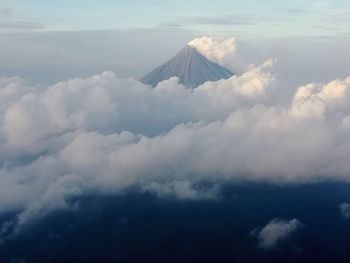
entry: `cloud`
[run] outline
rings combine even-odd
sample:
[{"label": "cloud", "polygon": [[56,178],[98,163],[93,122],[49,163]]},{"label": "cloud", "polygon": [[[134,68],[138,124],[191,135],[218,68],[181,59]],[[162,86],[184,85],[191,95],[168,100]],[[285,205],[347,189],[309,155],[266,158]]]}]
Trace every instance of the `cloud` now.
[{"label": "cloud", "polygon": [[36,21],[33,19],[27,17],[23,14],[14,6],[10,5],[5,5],[7,6],[0,6],[0,31],[6,31],[4,32],[13,31],[21,31],[36,30],[44,28],[44,25],[40,22]]},{"label": "cloud", "polygon": [[193,40],[188,44],[194,47],[203,55],[208,59],[224,66],[226,66],[227,62],[227,58],[232,58],[236,50],[236,42],[234,38],[225,38],[221,39],[208,37],[204,36]]},{"label": "cloud", "polygon": [[[350,77],[342,80],[335,80],[331,82],[326,85],[318,85],[312,84],[299,88],[294,98],[292,112],[294,114],[306,117],[324,118],[326,113],[329,114],[338,114],[342,113],[346,115],[349,108],[347,104],[349,100],[350,96],[349,90],[350,82]],[[346,121],[346,118],[343,120]]]},{"label": "cloud", "polygon": [[289,238],[296,231],[302,227],[302,224],[296,219],[289,220],[289,221],[277,219],[273,219],[264,227],[262,229],[253,231],[253,232],[257,237],[259,242],[259,246],[263,249],[273,249],[281,242]]},{"label": "cloud", "polygon": [[0,21],[0,29],[3,30],[35,30],[44,28],[44,25],[38,22],[28,21]]},{"label": "cloud", "polygon": [[[280,14],[276,14],[264,15],[260,13],[256,13],[252,12],[248,13],[231,13],[216,15],[209,15],[203,16],[199,15],[195,16],[176,16],[171,18],[160,25],[161,27],[166,26],[180,27],[207,26],[218,26],[222,27],[243,26],[245,27],[260,24],[279,22],[283,22],[290,19],[290,15],[299,15],[305,13],[302,9],[298,10],[291,9],[289,10],[281,10]],[[284,16],[280,15],[283,13],[285,14]]]},{"label": "cloud", "polygon": [[14,16],[16,12],[14,8],[10,6],[3,6],[1,7],[0,5],[0,16],[2,19],[6,18],[10,18],[14,17]]},{"label": "cloud", "polygon": [[254,25],[262,21],[270,20],[272,18],[267,18],[261,19],[262,17],[255,14],[228,14],[230,15],[210,16],[196,16],[182,17],[176,18],[175,17],[174,22],[182,23],[184,25],[209,25],[230,26],[239,25],[239,26],[243,25],[247,26],[248,25]]},{"label": "cloud", "polygon": [[[247,56],[248,55],[244,54],[242,46],[248,47],[247,43],[243,43],[232,37],[216,37],[202,36],[191,41],[187,44],[196,48],[200,53],[208,59],[230,70],[236,74],[242,74],[256,67],[256,65],[253,65],[247,61]],[[249,48],[245,52],[249,53],[249,56],[253,55],[254,57],[257,53],[256,50]],[[260,61],[262,63],[270,57],[268,56]],[[253,62],[256,63],[256,61]]]},{"label": "cloud", "polygon": [[349,78],[335,80],[327,84],[311,84],[300,87],[286,102],[280,100],[278,88],[280,84],[272,74],[273,61],[269,61],[238,76],[215,82],[208,82],[193,90],[186,89],[174,78],[163,82],[153,89],[133,79],[123,79],[110,72],[86,78],[80,78],[63,81],[51,86],[31,85],[21,78],[0,78],[0,186],[0,213],[17,212],[16,226],[21,227],[55,210],[71,208],[71,198],[91,194],[119,194],[131,189],[153,193],[161,197],[173,197],[193,200],[214,199],[220,196],[220,184],[241,181],[267,182],[280,184],[317,182],[324,180],[349,181],[350,166],[348,161],[349,151],[350,107]]},{"label": "cloud", "polygon": [[216,185],[208,187],[204,187],[199,185],[198,186],[194,185],[189,181],[175,181],[162,184],[157,182],[153,182],[143,187],[143,191],[153,193],[160,197],[174,197],[178,199],[191,200],[207,200],[218,199],[220,194],[219,195],[220,190],[218,186]]},{"label": "cloud", "polygon": [[339,208],[342,215],[345,219],[350,219],[350,204],[348,203],[344,203],[340,205]]},{"label": "cloud", "polygon": [[[127,80],[121,79],[110,72],[84,79],[72,79],[49,87],[41,86],[31,86],[25,81],[19,78],[0,78],[0,114],[1,118],[0,131],[0,141],[3,150],[0,155],[1,168],[0,173],[0,212],[15,211],[22,211],[18,217],[18,225],[23,225],[53,210],[68,208],[70,197],[82,195],[90,192],[111,193],[121,192],[130,187],[140,186],[141,190],[155,193],[160,196],[171,196],[196,200],[214,198],[218,195],[218,187],[201,187],[202,178],[189,178],[188,175],[199,168],[194,162],[200,162],[200,137],[209,135],[235,110],[244,105],[252,105],[264,97],[273,80],[269,70],[272,65],[267,63],[241,76],[217,82],[209,82],[195,90],[188,90],[178,83],[176,77],[164,82],[153,89],[132,79]],[[198,160],[188,158],[193,154],[198,156]],[[182,164],[184,169],[178,169]],[[198,134],[198,138],[191,142]]]}]

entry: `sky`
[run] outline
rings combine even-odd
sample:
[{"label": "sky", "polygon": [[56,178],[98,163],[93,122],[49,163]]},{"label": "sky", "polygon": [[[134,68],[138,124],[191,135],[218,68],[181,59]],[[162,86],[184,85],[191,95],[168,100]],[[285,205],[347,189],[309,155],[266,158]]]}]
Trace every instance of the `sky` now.
[{"label": "sky", "polygon": [[[107,0],[101,1],[79,0],[62,3],[55,1],[34,0],[30,1],[18,0],[0,0],[0,77],[20,76],[38,83],[53,84],[62,80],[81,76],[85,77],[108,70],[115,72],[118,76],[139,78],[174,55],[191,40],[204,35],[213,36],[235,37],[239,42],[238,51],[245,63],[257,63],[270,58],[279,58],[278,72],[285,80],[299,85],[314,81],[325,82],[340,76],[346,76],[350,61],[347,50],[350,40],[350,5],[349,1],[285,0],[209,1],[184,0],[174,1],[155,0],[139,1],[115,1]],[[290,69],[299,73],[298,79],[289,74]],[[236,72],[241,72],[241,65],[237,62]]]},{"label": "sky", "polygon": [[350,18],[350,5],[348,1],[340,0],[329,1],[311,0],[293,0],[289,1],[274,0],[262,1],[258,0],[236,1],[221,0],[215,1],[201,1],[193,0],[165,1],[155,0],[137,1],[133,0],[127,1],[118,1],[106,0],[102,1],[78,0],[65,3],[40,0],[27,1],[23,0],[1,0],[0,5],[0,12],[2,16],[0,26],[3,30],[73,31],[86,30],[107,30],[144,28],[177,28],[223,34],[235,32],[242,35],[307,35],[329,35],[341,33],[348,33],[349,29],[343,27]]}]

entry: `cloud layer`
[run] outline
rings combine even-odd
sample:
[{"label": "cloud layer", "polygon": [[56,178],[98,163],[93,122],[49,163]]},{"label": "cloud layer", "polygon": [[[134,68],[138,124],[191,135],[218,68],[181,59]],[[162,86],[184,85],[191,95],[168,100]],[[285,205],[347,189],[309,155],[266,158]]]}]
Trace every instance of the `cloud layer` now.
[{"label": "cloud layer", "polygon": [[279,99],[280,85],[271,73],[274,61],[269,61],[238,76],[216,82],[208,82],[194,90],[189,90],[178,84],[177,77],[165,81],[153,89],[133,79],[122,79],[109,72],[87,78],[81,78],[64,81],[52,86],[31,85],[21,78],[0,78],[0,85],[0,191],[0,213],[18,212],[18,225],[22,225],[53,210],[67,208],[72,197],[88,194],[110,194],[121,193],[131,188],[154,193],[159,196],[167,196],[194,200],[220,197],[220,184],[228,182],[247,181],[281,183],[301,183],[325,180],[338,180],[349,181],[350,167],[348,160],[350,149],[349,139],[350,119],[350,78],[336,80],[326,84],[311,84],[298,88],[293,96],[286,102]]}]

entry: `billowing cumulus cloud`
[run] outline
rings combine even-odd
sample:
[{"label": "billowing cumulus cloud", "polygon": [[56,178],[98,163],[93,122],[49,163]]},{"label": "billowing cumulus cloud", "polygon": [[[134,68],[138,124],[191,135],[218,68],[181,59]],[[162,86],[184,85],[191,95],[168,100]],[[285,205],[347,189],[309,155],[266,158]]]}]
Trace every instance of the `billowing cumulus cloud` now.
[{"label": "billowing cumulus cloud", "polygon": [[189,45],[194,47],[203,55],[208,59],[217,63],[221,65],[232,69],[232,61],[234,58],[235,53],[237,49],[237,43],[235,38],[215,38],[204,36],[203,37],[197,38],[191,41]]},{"label": "billowing cumulus cloud", "polygon": [[326,180],[338,180],[349,181],[350,167],[348,160],[350,149],[350,106],[349,79],[337,80],[325,85],[311,84],[298,88],[287,102],[279,100],[278,82],[271,73],[274,61],[269,61],[238,76],[215,82],[208,82],[193,90],[186,89],[174,78],[163,82],[153,89],[133,79],[122,79],[109,72],[87,78],[81,78],[64,81],[52,86],[31,85],[19,78],[4,78],[0,79],[0,189],[0,213],[17,212],[16,226],[20,226],[54,210],[69,208],[71,198],[89,194],[109,194],[122,193],[131,188],[165,197],[195,200],[220,198],[220,186],[226,182],[247,181],[281,183],[299,183]]},{"label": "billowing cumulus cloud", "polygon": [[[319,85],[311,84],[300,88],[295,95],[293,103],[293,108],[292,110],[294,114],[306,117],[320,118],[324,118],[326,114],[337,114],[347,115],[349,110],[349,106],[350,92],[349,88],[350,84],[350,77],[343,80],[335,80],[326,85]],[[345,122],[344,125],[346,125],[347,117],[342,120]]]},{"label": "billowing cumulus cloud", "polygon": [[259,242],[259,246],[263,249],[275,249],[278,243],[283,241],[287,239],[296,231],[302,227],[302,224],[296,219],[289,220],[289,221],[277,219],[273,219],[275,220],[270,221],[266,226],[259,230],[253,231],[257,236]]},{"label": "billowing cumulus cloud", "polygon": [[0,141],[3,150],[0,155],[1,171],[0,212],[15,211],[22,211],[18,218],[19,225],[23,224],[54,209],[66,209],[69,197],[91,192],[112,193],[122,192],[129,187],[139,186],[140,190],[154,193],[160,196],[171,196],[188,199],[218,198],[219,186],[201,187],[201,177],[189,177],[189,173],[198,169],[192,161],[199,162],[202,157],[198,155],[198,161],[188,157],[193,154],[200,154],[201,146],[200,137],[210,133],[230,116],[232,112],[244,106],[253,105],[258,101],[265,102],[267,91],[274,81],[270,73],[271,63],[266,63],[240,76],[217,82],[209,82],[195,90],[189,90],[178,84],[176,77],[164,82],[153,89],[132,79],[126,80],[119,78],[109,71],[86,79],[75,79],[59,83],[51,87],[29,85],[20,78],[1,79],[0,97],[1,109]]}]

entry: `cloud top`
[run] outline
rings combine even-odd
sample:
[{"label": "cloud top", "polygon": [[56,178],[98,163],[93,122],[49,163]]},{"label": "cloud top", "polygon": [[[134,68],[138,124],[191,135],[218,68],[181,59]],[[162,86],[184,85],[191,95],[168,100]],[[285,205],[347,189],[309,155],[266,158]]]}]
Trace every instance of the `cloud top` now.
[{"label": "cloud top", "polygon": [[253,68],[239,76],[234,76],[229,79],[206,83],[192,91],[179,84],[177,77],[166,80],[153,89],[133,79],[123,79],[110,72],[85,78],[80,78],[63,81],[52,86],[31,85],[21,78],[0,78],[0,207],[0,213],[18,212],[18,225],[23,225],[53,210],[70,208],[70,198],[90,193],[99,194],[122,193],[130,188],[164,197],[197,200],[219,198],[221,184],[242,181],[267,182],[280,184],[314,182],[326,180],[349,181],[350,167],[348,160],[350,149],[350,78],[334,80],[327,84],[311,84],[296,88],[295,93],[286,100],[281,100],[278,80],[272,75],[273,60]]}]

